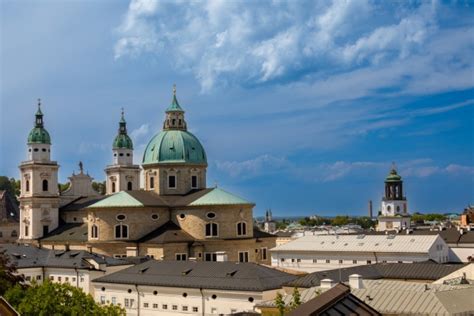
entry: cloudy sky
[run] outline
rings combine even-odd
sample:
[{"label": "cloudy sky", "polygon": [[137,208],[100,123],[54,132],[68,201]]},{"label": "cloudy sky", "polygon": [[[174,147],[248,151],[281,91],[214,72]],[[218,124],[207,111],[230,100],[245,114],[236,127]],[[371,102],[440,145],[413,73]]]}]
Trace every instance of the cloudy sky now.
[{"label": "cloudy sky", "polygon": [[60,179],[64,183],[80,161],[95,179],[104,180],[104,167],[111,162],[111,145],[117,130],[121,107],[125,108],[129,131],[133,138],[137,164],[149,139],[160,130],[165,109],[170,102],[174,82],[190,129],[203,143],[209,159],[208,184],[219,186],[256,202],[256,216],[271,208],[276,215],[322,214],[366,214],[368,200],[373,200],[377,209],[383,190],[383,181],[393,160],[404,179],[410,211],[460,211],[474,199],[474,3],[470,1],[441,2],[395,1],[160,1],[11,1],[0,1],[1,38],[0,174],[18,177],[18,163],[26,158],[26,138],[33,124],[37,98],[42,98],[46,126],[52,137],[54,159],[60,163]]}]

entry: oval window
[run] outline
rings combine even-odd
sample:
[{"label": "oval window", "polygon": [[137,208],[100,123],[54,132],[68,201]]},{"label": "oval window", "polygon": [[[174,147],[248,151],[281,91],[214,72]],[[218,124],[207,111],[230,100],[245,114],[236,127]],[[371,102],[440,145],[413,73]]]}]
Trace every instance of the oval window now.
[{"label": "oval window", "polygon": [[183,219],[187,216],[183,213],[181,213],[180,215],[179,213],[179,218],[182,219]]},{"label": "oval window", "polygon": [[158,220],[159,219],[159,215],[157,214],[152,214],[151,217],[152,220]]},{"label": "oval window", "polygon": [[116,219],[120,221],[122,221],[126,219],[126,216],[124,214],[120,214],[116,216]]},{"label": "oval window", "polygon": [[207,218],[212,219],[216,217],[216,214],[213,212],[209,212],[206,214]]}]

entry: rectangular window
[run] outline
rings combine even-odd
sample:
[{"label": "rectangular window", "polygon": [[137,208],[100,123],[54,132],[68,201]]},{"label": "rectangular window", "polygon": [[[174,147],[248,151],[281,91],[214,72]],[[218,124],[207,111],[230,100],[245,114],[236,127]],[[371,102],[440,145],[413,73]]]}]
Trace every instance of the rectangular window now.
[{"label": "rectangular window", "polygon": [[172,175],[171,175],[169,176],[168,177],[168,188],[172,189],[176,188],[176,176]]},{"label": "rectangular window", "polygon": [[267,260],[267,248],[265,247],[263,248],[261,248],[262,260]]},{"label": "rectangular window", "polygon": [[158,309],[158,304],[156,303],[153,304],[153,309]]},{"label": "rectangular window", "polygon": [[26,281],[31,281],[31,276],[26,276],[25,280],[26,278]]},{"label": "rectangular window", "polygon": [[176,254],[175,255],[176,261],[186,261],[187,259],[187,254],[185,253],[178,253]]},{"label": "rectangular window", "polygon": [[111,303],[114,305],[116,305],[116,297],[112,297],[111,299]]},{"label": "rectangular window", "polygon": [[163,304],[162,307],[163,310],[167,310],[168,309],[168,305],[167,304]]},{"label": "rectangular window", "polygon": [[135,300],[134,299],[130,299],[130,308],[134,308],[134,304]]},{"label": "rectangular window", "polygon": [[328,263],[329,265],[330,261],[329,259],[328,259],[326,259],[326,263]]},{"label": "rectangular window", "polygon": [[144,308],[148,308],[149,307],[149,303],[144,303],[143,306]]},{"label": "rectangular window", "polygon": [[191,188],[195,189],[198,188],[198,180],[196,175],[193,175],[191,178]]},{"label": "rectangular window", "polygon": [[54,276],[50,276],[50,280],[53,281],[54,281]]},{"label": "rectangular window", "polygon": [[291,262],[294,263],[295,261],[294,257],[293,259],[292,257]]},{"label": "rectangular window", "polygon": [[239,260],[239,262],[248,262],[249,253],[246,251],[244,252],[238,252]]},{"label": "rectangular window", "polygon": [[149,180],[150,178],[150,189],[153,189],[154,187],[154,177],[150,177]]},{"label": "rectangular window", "polygon": [[42,276],[41,278],[41,275],[37,275],[36,278],[36,280],[41,280]]},{"label": "rectangular window", "polygon": [[84,283],[84,278],[82,276],[80,279],[81,284],[83,281]]},{"label": "rectangular window", "polygon": [[313,259],[313,263],[317,263],[318,262],[317,259]]},{"label": "rectangular window", "polygon": [[62,281],[62,277],[60,275],[58,278],[58,282],[61,282]]},{"label": "rectangular window", "polygon": [[172,310],[178,310],[178,306],[176,305],[172,305]]},{"label": "rectangular window", "polygon": [[207,223],[205,227],[205,231],[206,237],[217,237],[218,235],[218,224],[216,223]]},{"label": "rectangular window", "polygon": [[69,277],[65,277],[65,282],[69,282]]},{"label": "rectangular window", "polygon": [[297,261],[297,263],[300,263],[301,261],[302,260],[298,258]]},{"label": "rectangular window", "polygon": [[194,312],[198,312],[199,311],[198,307],[193,307],[192,310]]},{"label": "rectangular window", "polygon": [[105,304],[105,296],[101,295],[100,298],[100,304]]},{"label": "rectangular window", "polygon": [[367,264],[371,264],[372,263],[371,260],[367,260]]},{"label": "rectangular window", "polygon": [[343,260],[338,260],[339,264],[342,264],[343,262]]},{"label": "rectangular window", "polygon": [[127,309],[129,306],[129,299],[125,298],[124,301],[124,305]]},{"label": "rectangular window", "polygon": [[283,262],[285,261],[285,258],[282,258],[280,259],[282,263]]},{"label": "rectangular window", "polygon": [[182,306],[182,311],[188,311],[188,306]]},{"label": "rectangular window", "polygon": [[72,277],[72,282],[76,282],[76,277]]},{"label": "rectangular window", "polygon": [[357,264],[357,260],[353,260],[353,264]]},{"label": "rectangular window", "polygon": [[205,261],[217,261],[217,254],[215,253],[205,253]]},{"label": "rectangular window", "polygon": [[25,225],[25,236],[29,236],[29,226],[27,225]]}]

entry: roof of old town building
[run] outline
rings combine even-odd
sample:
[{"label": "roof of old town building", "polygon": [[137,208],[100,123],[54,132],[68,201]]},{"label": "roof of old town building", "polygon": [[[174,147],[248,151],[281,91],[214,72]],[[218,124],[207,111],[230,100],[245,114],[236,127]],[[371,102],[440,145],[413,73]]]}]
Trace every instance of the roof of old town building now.
[{"label": "roof of old town building", "polygon": [[8,192],[4,190],[0,190],[0,222],[3,221],[9,222],[18,223],[19,213],[18,207]]},{"label": "roof of old town building", "polygon": [[151,260],[144,263],[96,279],[92,282],[103,283],[146,285],[153,286],[193,288],[215,289],[241,291],[266,291],[281,288],[282,285],[296,278],[294,275],[283,272],[264,266],[253,263],[225,262],[195,261],[161,261]]}]

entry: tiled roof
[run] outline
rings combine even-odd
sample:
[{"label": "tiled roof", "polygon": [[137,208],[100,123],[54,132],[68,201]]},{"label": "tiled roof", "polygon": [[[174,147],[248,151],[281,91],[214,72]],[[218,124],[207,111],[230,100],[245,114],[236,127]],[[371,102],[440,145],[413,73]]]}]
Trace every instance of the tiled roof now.
[{"label": "tiled roof", "polygon": [[324,271],[320,271],[308,274],[288,283],[287,286],[292,286],[308,288],[320,285],[321,279],[331,279],[337,282],[347,282],[351,274],[359,274],[365,279],[393,279],[416,280],[428,280],[432,281],[437,280],[458,270],[466,266],[463,264],[441,264],[430,262],[419,262],[417,263],[381,263],[344,268]]},{"label": "tiled roof", "polygon": [[35,246],[8,244],[0,245],[0,250],[5,249],[7,254],[16,265],[17,268],[46,267],[69,268],[93,269],[93,266],[84,259],[92,259],[100,264],[105,264],[109,266],[124,265],[128,265],[130,264],[126,261],[107,256],[99,255],[85,251],[62,251],[33,247]]},{"label": "tiled roof", "polygon": [[184,231],[178,226],[170,221],[148,234],[138,240],[138,242],[143,243],[148,243],[161,244],[170,243],[189,242],[193,242],[195,239],[190,235]]},{"label": "tiled roof", "polygon": [[57,241],[59,242],[66,241],[87,242],[88,238],[88,223],[63,223],[56,229],[52,231],[47,235],[40,240],[44,241],[48,241],[52,242]]},{"label": "tiled roof", "polygon": [[330,289],[301,305],[286,315],[291,316],[306,316],[329,315],[355,315],[353,316],[362,315],[381,315],[380,313],[364,302],[355,296],[351,294],[350,289],[348,286],[339,283]]},{"label": "tiled roof", "polygon": [[215,289],[242,291],[262,291],[275,289],[279,288],[285,283],[295,279],[295,276],[270,268],[252,263],[189,261],[159,261],[151,260],[139,265],[122,270],[94,280],[93,282],[108,283],[131,284],[172,287]]},{"label": "tiled roof", "polygon": [[416,236],[410,235],[322,235],[311,235],[302,237],[271,249],[272,252],[278,252],[295,251],[306,252],[310,251],[315,252],[325,252],[329,251],[342,252],[369,252],[424,253],[428,252],[438,237],[437,235],[418,235]]}]

